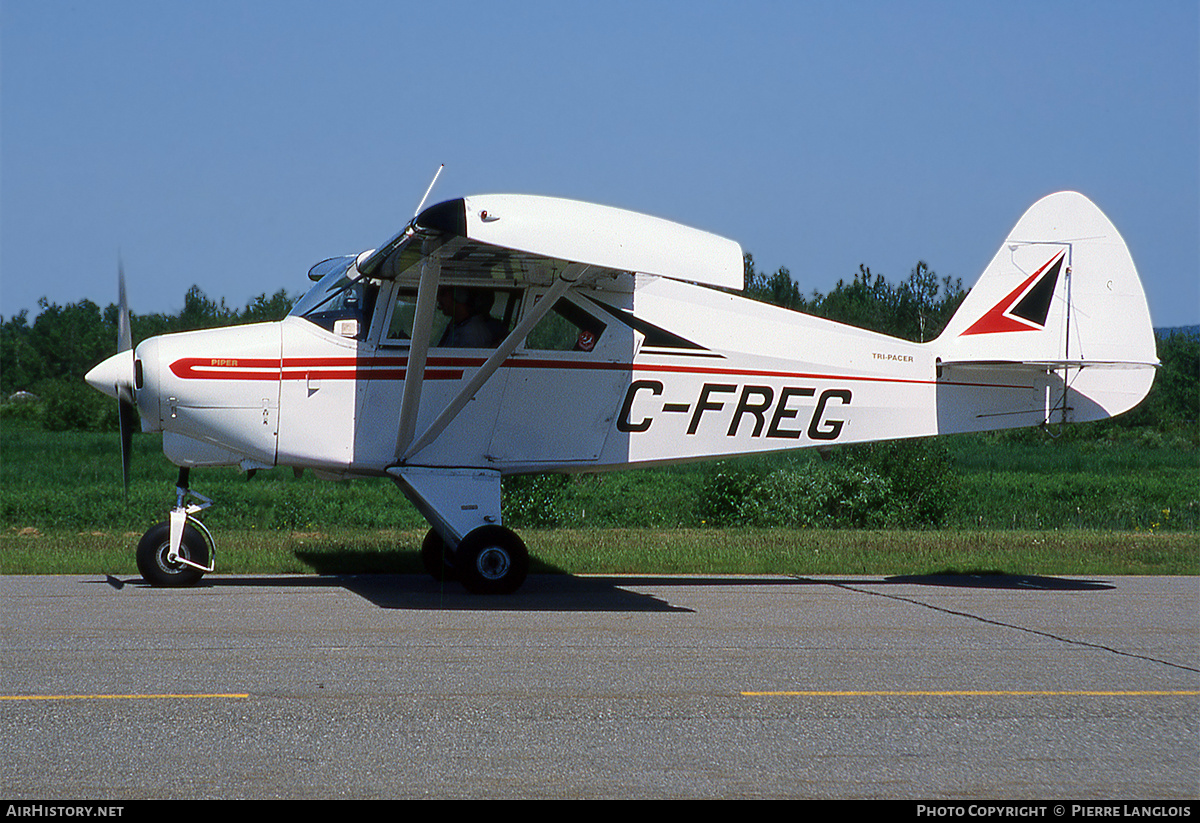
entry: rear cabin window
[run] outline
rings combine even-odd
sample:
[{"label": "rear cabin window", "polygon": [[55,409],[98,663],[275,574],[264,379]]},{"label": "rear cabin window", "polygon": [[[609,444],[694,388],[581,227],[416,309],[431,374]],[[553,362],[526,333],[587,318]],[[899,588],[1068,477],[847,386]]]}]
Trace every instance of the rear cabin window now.
[{"label": "rear cabin window", "polygon": [[534,328],[526,338],[525,345],[526,349],[549,351],[569,351],[588,352],[592,351],[606,328],[604,323],[568,299],[560,298],[552,309]]}]

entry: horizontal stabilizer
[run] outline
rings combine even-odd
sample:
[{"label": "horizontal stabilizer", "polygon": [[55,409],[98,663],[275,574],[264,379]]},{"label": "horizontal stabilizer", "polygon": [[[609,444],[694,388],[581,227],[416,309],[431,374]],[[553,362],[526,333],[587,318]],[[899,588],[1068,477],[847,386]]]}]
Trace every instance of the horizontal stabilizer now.
[{"label": "horizontal stabilizer", "polygon": [[1029,361],[1010,361],[993,360],[989,361],[941,361],[937,364],[943,368],[968,369],[972,368],[992,370],[1000,369],[1041,371],[1067,369],[1128,369],[1155,368],[1159,362],[1061,360]]}]

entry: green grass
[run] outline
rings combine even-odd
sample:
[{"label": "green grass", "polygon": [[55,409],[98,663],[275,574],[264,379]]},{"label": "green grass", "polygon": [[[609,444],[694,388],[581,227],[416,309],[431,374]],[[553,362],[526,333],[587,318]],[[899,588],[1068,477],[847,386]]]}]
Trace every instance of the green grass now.
[{"label": "green grass", "polygon": [[[534,530],[523,533],[534,559],[533,573],[608,574],[691,574],[886,575],[995,572],[1018,575],[1157,575],[1200,574],[1194,536],[1180,533],[973,531],[895,531],[756,529],[638,529]],[[217,571],[232,574],[312,574],[421,573],[419,548],[424,529],[369,531],[340,528],[305,532],[237,530],[217,533]],[[138,533],[42,531],[30,528],[0,534],[0,574],[136,574],[133,553]]]},{"label": "green grass", "polygon": [[[577,573],[816,574],[922,574],[944,571],[998,570],[1014,574],[1200,574],[1200,452],[1193,436],[1134,431],[1084,439],[1049,439],[1043,435],[946,437],[958,494],[944,528],[900,531],[711,528],[700,512],[699,502],[716,472],[732,467],[761,472],[820,464],[811,451],[733,462],[554,479],[543,487],[530,481],[514,483],[506,516],[521,531],[537,560],[534,570]],[[140,534],[164,518],[172,502],[176,469],[162,456],[158,436],[137,435],[129,500],[121,489],[118,444],[115,434],[56,433],[6,424],[0,432],[0,573],[134,574],[133,549]],[[388,480],[328,483],[282,470],[263,472],[250,480],[232,470],[193,471],[192,485],[217,503],[202,517],[217,539],[218,569],[230,573],[419,572],[418,547],[427,525]]]}]

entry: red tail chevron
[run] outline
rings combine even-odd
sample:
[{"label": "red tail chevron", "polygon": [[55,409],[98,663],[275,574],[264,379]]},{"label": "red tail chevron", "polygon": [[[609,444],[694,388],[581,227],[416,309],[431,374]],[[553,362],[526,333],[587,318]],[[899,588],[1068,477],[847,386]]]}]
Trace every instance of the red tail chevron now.
[{"label": "red tail chevron", "polygon": [[964,331],[960,335],[988,334],[1004,332],[1035,331],[1044,329],[1053,295],[1065,256],[1065,251],[1061,251]]}]

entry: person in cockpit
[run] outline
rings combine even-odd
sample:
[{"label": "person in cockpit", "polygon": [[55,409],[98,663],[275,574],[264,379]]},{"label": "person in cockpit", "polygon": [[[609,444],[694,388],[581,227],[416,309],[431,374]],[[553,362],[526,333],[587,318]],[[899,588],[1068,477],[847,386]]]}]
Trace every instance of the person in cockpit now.
[{"label": "person in cockpit", "polygon": [[500,321],[490,315],[495,296],[491,290],[460,287],[444,287],[438,291],[438,307],[450,319],[437,346],[444,347],[495,348],[504,337],[504,329]]}]

